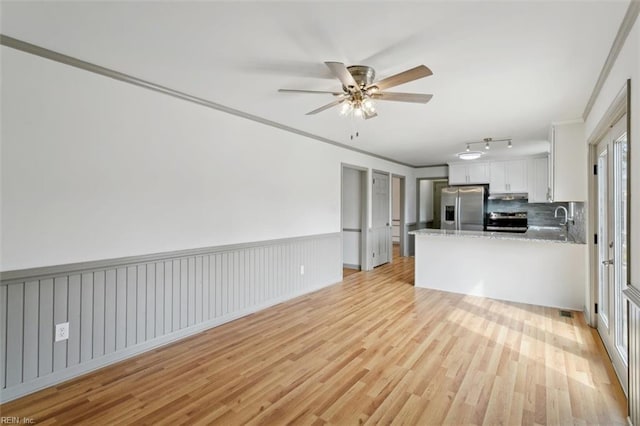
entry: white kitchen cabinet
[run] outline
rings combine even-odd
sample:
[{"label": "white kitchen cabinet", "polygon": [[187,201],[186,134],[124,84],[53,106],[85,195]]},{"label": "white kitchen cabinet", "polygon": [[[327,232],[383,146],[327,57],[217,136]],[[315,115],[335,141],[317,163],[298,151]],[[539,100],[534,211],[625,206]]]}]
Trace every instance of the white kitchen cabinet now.
[{"label": "white kitchen cabinet", "polygon": [[528,191],[529,197],[528,199],[529,203],[543,203],[549,201],[550,192],[548,178],[548,167],[549,161],[548,157],[541,157],[537,158],[533,158],[529,159],[527,168],[528,172]]},{"label": "white kitchen cabinet", "polygon": [[475,184],[484,184],[489,183],[489,166],[487,162],[475,162],[471,163],[449,163],[449,175],[448,179],[450,184],[454,185]]},{"label": "white kitchen cabinet", "polygon": [[469,183],[489,183],[489,170],[488,163],[483,162],[481,163],[472,163],[467,166],[468,177]]},{"label": "white kitchen cabinet", "polygon": [[462,184],[467,184],[467,172],[465,164],[449,164],[448,177],[449,184],[455,185]]},{"label": "white kitchen cabinet", "polygon": [[527,160],[494,161],[490,162],[490,192],[495,193],[521,193],[528,192]]},{"label": "white kitchen cabinet", "polygon": [[588,155],[588,149],[585,136],[584,123],[580,122],[557,123],[552,125],[550,139],[551,143],[549,171],[550,201],[586,201],[587,197]]}]

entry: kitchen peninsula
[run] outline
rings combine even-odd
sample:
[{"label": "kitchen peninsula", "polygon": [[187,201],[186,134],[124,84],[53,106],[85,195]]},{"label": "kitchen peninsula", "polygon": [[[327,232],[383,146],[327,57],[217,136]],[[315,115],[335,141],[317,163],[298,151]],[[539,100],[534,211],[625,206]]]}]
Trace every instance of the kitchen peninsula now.
[{"label": "kitchen peninsula", "polygon": [[542,228],[532,227],[523,234],[499,232],[464,231],[433,229],[422,229],[410,232],[415,236],[415,286],[420,287],[524,303],[578,310],[582,310],[587,289],[587,245],[576,242],[565,234]]}]

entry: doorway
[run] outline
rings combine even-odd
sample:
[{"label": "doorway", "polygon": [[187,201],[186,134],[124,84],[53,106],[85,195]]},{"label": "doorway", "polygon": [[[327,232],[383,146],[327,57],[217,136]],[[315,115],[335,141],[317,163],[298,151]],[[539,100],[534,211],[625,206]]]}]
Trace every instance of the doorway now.
[{"label": "doorway", "polygon": [[430,228],[439,229],[441,224],[440,215],[441,217],[441,192],[443,188],[448,186],[448,179],[420,178],[417,181],[417,200],[416,204],[417,208],[417,229]]},{"label": "doorway", "polygon": [[390,201],[390,177],[388,173],[373,171],[372,178],[372,221],[371,236],[372,258],[372,265],[374,268],[391,261],[391,253],[392,245],[391,240]]},{"label": "doorway", "polygon": [[343,276],[366,268],[366,218],[367,169],[343,164],[341,180],[341,222],[342,244]]},{"label": "doorway", "polygon": [[626,287],[628,270],[627,246],[628,242],[628,175],[627,171],[628,163],[627,116],[623,115],[610,129],[596,146],[597,172],[596,178],[597,208],[596,212],[597,232],[597,328],[623,388],[626,394],[628,386],[628,303],[623,293]]},{"label": "doorway", "polygon": [[392,234],[393,254],[397,251],[399,256],[405,256],[406,250],[407,231],[405,224],[405,176],[392,175],[392,227]]}]

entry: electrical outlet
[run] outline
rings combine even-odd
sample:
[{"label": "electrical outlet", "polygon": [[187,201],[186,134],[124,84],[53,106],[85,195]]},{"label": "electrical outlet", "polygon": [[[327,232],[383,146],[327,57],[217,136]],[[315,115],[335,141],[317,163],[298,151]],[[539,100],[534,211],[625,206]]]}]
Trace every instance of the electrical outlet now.
[{"label": "electrical outlet", "polygon": [[56,324],[55,328],[55,341],[57,342],[67,340],[69,337],[69,323],[68,322],[64,323]]},{"label": "electrical outlet", "polygon": [[300,268],[300,274],[303,275],[304,275],[304,265],[301,265]]}]

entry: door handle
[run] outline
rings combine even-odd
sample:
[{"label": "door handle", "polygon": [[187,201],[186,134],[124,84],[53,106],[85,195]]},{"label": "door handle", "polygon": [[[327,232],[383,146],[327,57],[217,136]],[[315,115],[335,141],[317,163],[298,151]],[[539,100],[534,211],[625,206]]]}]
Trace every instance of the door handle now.
[{"label": "door handle", "polygon": [[614,261],[613,259],[610,259],[602,261],[602,264],[605,265],[613,265]]}]

